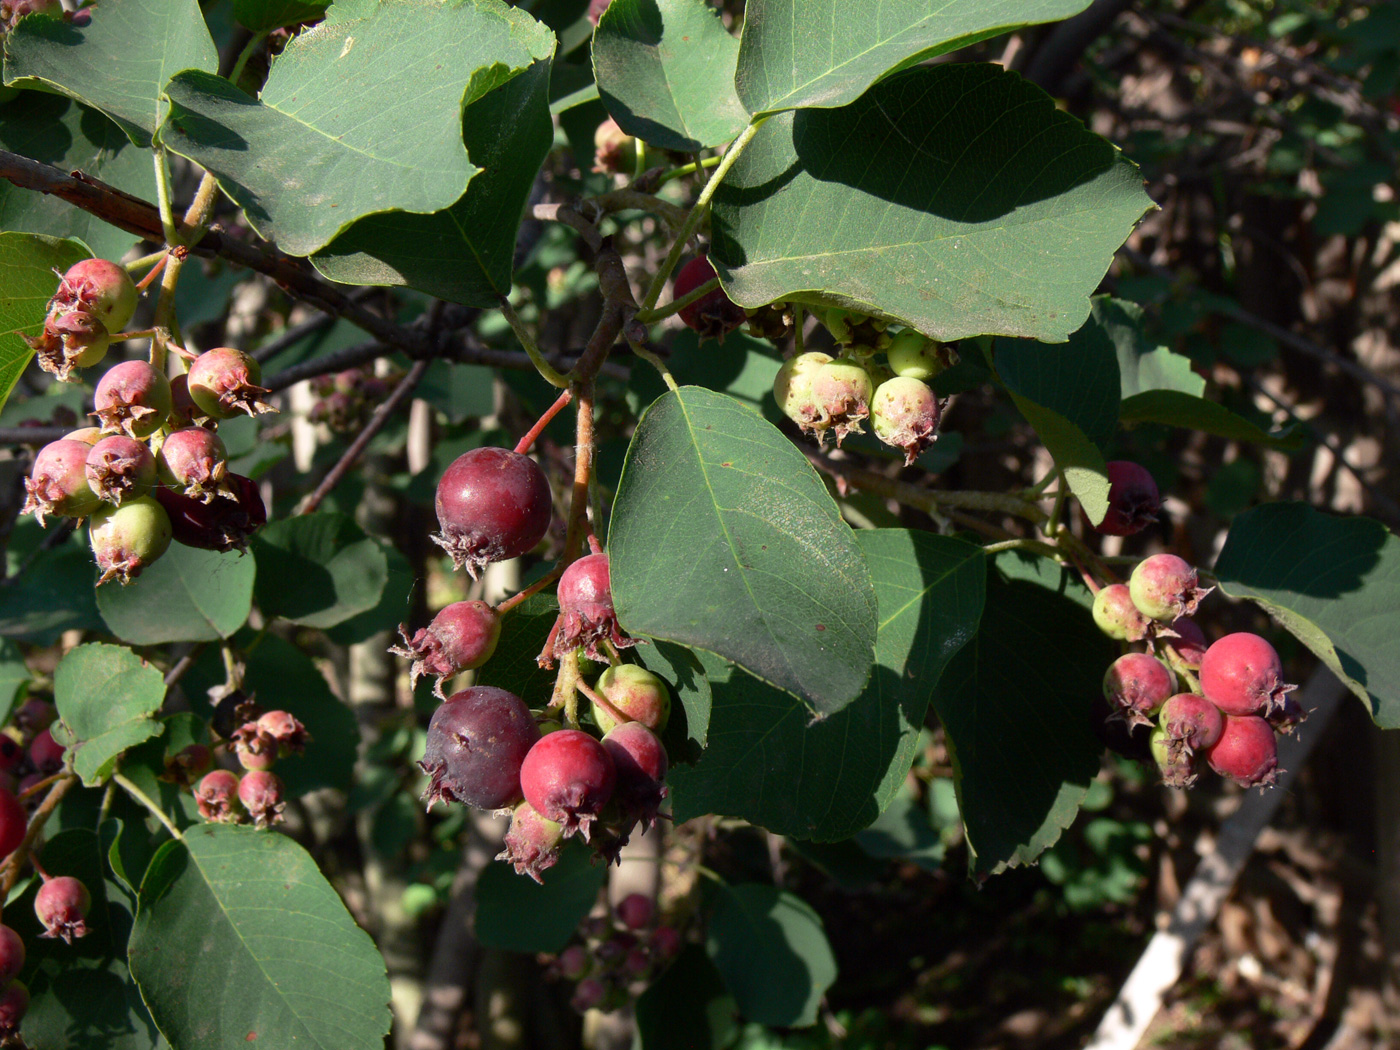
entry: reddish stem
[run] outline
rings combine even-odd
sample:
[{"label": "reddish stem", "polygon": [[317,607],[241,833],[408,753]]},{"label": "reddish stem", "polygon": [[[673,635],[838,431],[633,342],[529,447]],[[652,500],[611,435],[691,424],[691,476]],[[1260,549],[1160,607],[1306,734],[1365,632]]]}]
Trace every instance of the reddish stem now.
[{"label": "reddish stem", "polygon": [[581,678],[575,683],[576,688],[580,691],[614,720],[618,725],[632,720],[630,717],[620,711],[592,688]]},{"label": "reddish stem", "polygon": [[539,580],[516,594],[504,600],[494,608],[499,615],[504,615],[535,594],[545,589],[553,583],[563,572],[563,567],[556,567]]},{"label": "reddish stem", "polygon": [[138,291],[146,289],[164,269],[171,256],[167,251],[154,265],[148,274],[139,282],[135,286]]},{"label": "reddish stem", "polygon": [[514,450],[517,454],[524,455],[530,451],[535,441],[549,423],[573,398],[572,390],[565,389],[534,425],[520,440]]}]

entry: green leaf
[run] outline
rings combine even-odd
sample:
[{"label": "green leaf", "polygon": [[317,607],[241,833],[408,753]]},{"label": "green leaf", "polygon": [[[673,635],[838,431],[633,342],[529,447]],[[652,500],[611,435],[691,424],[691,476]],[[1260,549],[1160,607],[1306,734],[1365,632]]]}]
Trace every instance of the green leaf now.
[{"label": "green leaf", "polygon": [[255,590],[258,605],[266,616],[278,616],[305,626],[327,628],[377,606],[388,578],[388,559],[381,542],[368,536],[349,516],[332,512],[320,512],[269,523],[249,541],[258,567]]},{"label": "green leaf", "polygon": [[821,999],[836,977],[836,963],[819,917],[803,899],[769,885],[746,884],[722,887],[716,894],[716,903],[708,924],[707,950],[745,1018],[758,1023],[787,1027],[813,1025]]},{"label": "green leaf", "polygon": [[1096,628],[1089,613],[1092,597],[1082,584],[1048,560],[1003,553],[988,571],[986,603],[977,637],[954,658],[936,688],[933,704],[948,734],[973,874],[983,876],[1032,861],[1070,825],[1100,765],[1101,748],[1091,729],[1089,710],[1105,669],[1117,654],[1117,647]]},{"label": "green leaf", "polygon": [[730,1046],[737,1027],[735,1001],[725,988],[722,978],[704,950],[696,945],[686,945],[676,959],[636,1000],[636,1034],[640,1050],[718,1050]]},{"label": "green leaf", "polygon": [[330,0],[233,0],[233,16],[239,24],[256,33],[319,18],[324,15]]},{"label": "green leaf", "polygon": [[558,605],[553,593],[535,594],[502,619],[501,633],[494,656],[475,674],[478,683],[505,689],[526,700],[550,696],[556,676],[556,670],[541,668],[537,659],[558,616]]},{"label": "green leaf", "polygon": [[751,0],[747,5],[737,73],[737,93],[753,114],[805,107],[837,107],[854,101],[883,76],[914,63],[1021,27],[1064,19],[1087,7],[1088,0],[950,0],[933,5],[922,0]]},{"label": "green leaf", "polygon": [[257,232],[291,254],[311,256],[364,216],[395,210],[429,214],[453,205],[482,166],[469,159],[461,138],[462,109],[553,51],[553,35],[527,15],[492,0],[449,5],[421,0],[377,6],[366,18],[329,22],[296,36],[277,59],[258,99],[211,74],[189,72],[176,76],[165,89],[172,109],[160,135],[172,151],[194,160],[217,177],[220,187],[241,207]]},{"label": "green leaf", "polygon": [[998,67],[970,63],[912,70],[877,86],[858,101],[840,110],[806,110],[771,117],[763,124],[714,196],[712,258],[730,297],[748,308],[779,300],[840,306],[902,322],[943,341],[992,333],[1061,342],[1089,316],[1089,299],[1113,255],[1151,203],[1135,165],[1064,112],[1041,89]]},{"label": "green leaf", "polygon": [[20,649],[7,639],[0,638],[0,724],[7,724],[16,705],[22,701],[27,691],[27,687],[32,677],[24,661]]},{"label": "green leaf", "polygon": [[112,772],[118,757],[127,749],[160,733],[161,725],[151,717],[162,705],[166,691],[160,671],[123,647],[89,642],[70,651],[59,664],[54,675],[55,705],[71,743],[69,749],[73,768],[87,786],[95,786]]},{"label": "green leaf", "polygon": [[57,19],[33,18],[22,21],[5,39],[5,84],[20,87],[37,87],[57,91],[104,112],[116,122],[137,146],[148,146],[168,107],[161,94],[170,78],[181,70],[202,69],[212,76],[218,66],[218,54],[196,0],[163,0],[159,4],[140,0],[103,0],[101,7],[93,9],[91,24],[83,28]]},{"label": "green leaf", "polygon": [[799,702],[740,673],[712,675],[714,698],[708,749],[694,769],[674,768],[670,776],[677,822],[710,812],[742,817],[781,835],[824,841],[842,840],[871,824],[897,794],[911,765],[930,698],[947,662],[974,634],[981,616],[986,572],[980,549],[963,541],[920,531],[864,530],[855,534],[870,566],[880,607],[875,671],[861,696],[840,712],[816,724]]},{"label": "green leaf", "polygon": [[1147,422],[1200,431],[1234,440],[1254,443],[1286,451],[1296,450],[1303,445],[1303,433],[1295,422],[1271,432],[1265,430],[1220,404],[1177,390],[1157,389],[1136,394],[1121,402],[1120,421],[1126,428]]},{"label": "green leaf", "polygon": [[595,864],[593,854],[576,839],[565,844],[555,865],[542,873],[543,885],[526,876],[516,874],[510,865],[498,862],[488,865],[481,873],[477,888],[476,933],[481,943],[489,947],[518,952],[558,952],[569,942],[579,924],[592,908],[607,877],[607,866]]},{"label": "green leaf", "polygon": [[1101,327],[1091,323],[1074,333],[1066,344],[1048,345],[1016,341],[1000,341],[997,346],[996,369],[1016,405],[1040,437],[1094,525],[1102,521],[1108,509],[1108,484],[1103,450],[1112,439],[1117,423],[1121,387],[1114,348]]},{"label": "green leaf", "polygon": [[876,603],[867,565],[819,477],[799,450],[772,425],[730,397],[697,387],[684,387],[659,399],[644,412],[627,452],[608,540],[613,596],[620,623],[629,633],[661,638],[715,652],[775,686],[802,698],[820,718],[839,710],[858,694],[869,676],[876,630]]},{"label": "green leaf", "polygon": [[692,152],[729,141],[748,125],[750,117],[735,93],[734,78],[740,43],[726,31],[717,11],[702,0],[613,0],[600,20],[592,44],[593,65],[600,95],[619,127],[656,148]]},{"label": "green leaf", "polygon": [[901,793],[871,826],[859,832],[853,839],[865,853],[874,858],[906,860],[930,871],[941,869],[944,852],[944,844],[938,832],[931,824],[925,808]]},{"label": "green leaf", "polygon": [[386,544],[380,546],[387,558],[387,580],[380,598],[375,607],[327,629],[327,637],[337,645],[350,645],[365,641],[380,631],[392,631],[409,616],[412,595],[418,581],[408,560],[397,548]]},{"label": "green leaf", "polygon": [[412,287],[436,297],[473,306],[492,307],[511,289],[517,232],[536,174],[554,139],[547,103],[550,62],[543,59],[466,108],[463,137],[472,164],[481,169],[463,193],[444,202],[445,210],[419,216],[402,209],[360,220],[312,258],[313,265],[328,278],[345,283]]},{"label": "green leaf", "polygon": [[212,824],[188,829],[183,840],[169,842],[157,853],[142,882],[138,912],[129,947],[130,969],[158,1026],[175,1047],[229,1048],[257,1045],[330,1050],[381,1050],[390,1024],[390,991],[383,962],[370,937],[358,928],[312,858],[300,845],[283,835],[234,826]]},{"label": "green leaf", "polygon": [[457,425],[469,418],[491,415],[495,409],[494,371],[484,366],[461,364],[444,360],[436,360],[429,365],[415,394],[444,415],[450,424]]},{"label": "green leaf", "polygon": [[[29,90],[0,106],[0,147],[69,172],[77,170],[125,192],[149,201],[156,199],[152,155],[132,145],[123,130],[100,113],[63,97]],[[138,237],[54,196],[33,192],[4,181],[0,183],[0,229],[74,238],[83,241],[98,258],[119,259]]]},{"label": "green leaf", "polygon": [[1215,567],[1222,593],[1255,601],[1322,660],[1365,703],[1377,724],[1386,729],[1400,728],[1400,655],[1394,642],[1400,635],[1400,541],[1376,520],[1330,516],[1301,503],[1273,503],[1247,511],[1234,520]]},{"label": "green leaf", "polygon": [[1193,371],[1191,360],[1162,346],[1155,346],[1146,339],[1143,330],[1143,310],[1139,304],[1106,296],[1095,296],[1092,301],[1090,325],[1100,327],[1115,349],[1121,386],[1120,395],[1123,400],[1148,390],[1175,390],[1195,396],[1203,394],[1206,381]]},{"label": "green leaf", "polygon": [[254,557],[233,552],[221,553],[201,550],[174,543],[165,554],[128,586],[97,588],[96,595],[99,610],[111,631],[121,640],[138,646],[173,642],[215,641],[232,636],[246,621],[251,608],[256,567]]},{"label": "green leaf", "polygon": [[54,271],[61,274],[78,261],[91,256],[79,242],[34,234],[7,231],[0,233],[0,405],[4,404],[22,372],[34,355],[23,337],[36,335],[42,330],[49,300],[57,289],[59,281]]},{"label": "green leaf", "polygon": [[102,630],[104,625],[98,612],[94,596],[95,570],[92,556],[84,543],[72,539],[54,549],[39,551],[24,573],[0,584],[0,635],[41,645],[51,645],[65,630]]}]

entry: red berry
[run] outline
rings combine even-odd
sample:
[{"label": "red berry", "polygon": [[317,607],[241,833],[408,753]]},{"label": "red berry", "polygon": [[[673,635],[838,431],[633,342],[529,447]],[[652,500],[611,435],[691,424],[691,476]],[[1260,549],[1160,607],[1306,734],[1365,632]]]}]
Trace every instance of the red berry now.
[{"label": "red berry", "polygon": [[1108,496],[1109,507],[1104,519],[1096,528],[1098,532],[1109,535],[1122,536],[1133,535],[1157,520],[1156,515],[1160,508],[1160,497],[1155,481],[1147,470],[1138,464],[1128,461],[1112,461],[1106,464],[1110,487]]},{"label": "red berry", "polygon": [[605,660],[608,656],[599,646],[607,640],[616,648],[632,647],[637,643],[622,631],[615,615],[610,588],[610,567],[608,556],[600,553],[585,556],[572,563],[561,576],[557,591],[560,610],[560,624],[555,639],[555,655],[562,656],[581,646],[590,659]]},{"label": "red berry", "polygon": [[434,691],[440,698],[445,680],[462,672],[480,667],[494,654],[500,634],[501,619],[492,606],[482,601],[463,601],[448,605],[437,614],[427,628],[420,629],[410,638],[405,625],[398,627],[404,645],[392,647],[389,652],[413,660],[410,670],[411,683],[415,685],[419,675],[430,674],[438,677]]},{"label": "red berry", "polygon": [[0,858],[6,857],[15,850],[23,839],[27,830],[28,820],[23,808],[13,793],[0,786]]},{"label": "red berry", "polygon": [[1092,612],[1095,623],[1103,633],[1116,640],[1132,642],[1141,641],[1148,636],[1152,622],[1139,611],[1133,602],[1128,586],[1119,582],[1101,588],[1095,596]]},{"label": "red berry", "polygon": [[1270,714],[1282,705],[1284,696],[1297,686],[1284,682],[1281,661],[1276,651],[1264,638],[1250,632],[1236,632],[1220,638],[1207,649],[1200,667],[1201,687],[1206,696],[1228,715]]},{"label": "red berry", "polygon": [[1159,622],[1170,623],[1184,616],[1193,616],[1199,603],[1213,588],[1200,588],[1196,570],[1178,556],[1163,553],[1151,556],[1138,564],[1132,572],[1129,583],[1130,593],[1136,607],[1146,616]]},{"label": "red berry", "polygon": [[1187,752],[1199,751],[1212,747],[1219,739],[1224,729],[1224,715],[1217,707],[1204,697],[1193,693],[1179,693],[1168,698],[1162,707],[1159,717],[1159,723],[1170,743]]},{"label": "red berry", "polygon": [[659,805],[668,792],[663,785],[668,769],[668,756],[659,738],[640,722],[627,722],[613,728],[603,739],[602,744],[612,759],[616,770],[615,800],[622,812],[622,824],[629,830],[632,822],[640,821],[645,829],[655,823]]},{"label": "red berry", "polygon": [[230,823],[242,822],[244,815],[239,795],[240,780],[237,774],[220,768],[204,776],[193,793],[200,813],[206,820]]},{"label": "red berry", "polygon": [[235,754],[240,764],[246,771],[268,771],[274,766],[279,756],[278,743],[270,733],[262,729],[257,721],[245,723],[235,730],[231,738]]},{"label": "red berry", "polygon": [[[663,730],[669,718],[671,703],[671,697],[665,681],[645,668],[630,663],[608,667],[597,680],[596,690],[624,719],[637,721],[657,732]],[[606,734],[618,723],[609,712],[594,703],[592,712],[600,730]]]},{"label": "red berry", "polygon": [[[702,338],[720,338],[745,322],[747,315],[744,309],[731,301],[722,289],[718,288],[680,310],[679,315],[683,323],[700,334]],[[679,299],[689,294],[717,276],[707,256],[701,255],[694,258],[681,269],[675,279],[672,298]]]},{"label": "red berry", "polygon": [[189,392],[188,381],[188,373],[182,373],[171,379],[172,406],[170,414],[167,419],[167,425],[173,429],[180,429],[194,425],[197,419],[206,418],[205,414],[194,402]]},{"label": "red berry", "polygon": [[162,483],[187,495],[207,503],[216,496],[227,472],[227,456],[225,445],[215,432],[202,427],[189,426],[171,431],[162,443],[156,463]]},{"label": "red berry", "polygon": [[0,925],[0,987],[10,983],[23,968],[26,956],[25,944],[16,932],[8,926]]},{"label": "red berry", "polygon": [[611,754],[597,740],[579,730],[563,729],[544,736],[531,749],[520,770],[520,785],[526,799],[537,812],[562,826],[565,837],[580,831],[588,840],[593,822],[612,796],[617,774]]},{"label": "red berry", "polygon": [[202,744],[190,744],[165,760],[162,778],[182,786],[188,786],[211,769],[213,757],[211,749]]},{"label": "red berry", "polygon": [[1116,659],[1104,675],[1103,694],[1120,717],[1137,724],[1148,722],[1176,690],[1176,676],[1160,661],[1146,653],[1130,653]]},{"label": "red berry", "polygon": [[89,527],[90,544],[102,573],[98,581],[99,585],[115,579],[128,584],[168,549],[172,536],[172,522],[159,502],[148,495],[132,500],[127,500],[120,507],[105,506],[93,515]]},{"label": "red berry", "polygon": [[654,953],[661,959],[668,959],[679,953],[681,946],[680,934],[673,928],[668,926],[660,926],[653,933],[651,939],[651,947]]},{"label": "red berry", "polygon": [[138,301],[138,292],[133,281],[124,267],[104,259],[92,258],[75,263],[64,275],[52,301],[54,305],[74,309],[93,317],[109,332],[116,333],[123,330],[132,317]]},{"label": "red berry", "polygon": [[30,994],[25,984],[16,980],[11,982],[0,995],[0,1039],[7,1039],[18,1035],[20,1023],[27,1012],[30,1002]]},{"label": "red berry", "polygon": [[91,448],[85,463],[85,472],[90,487],[102,499],[115,505],[146,495],[154,485],[156,476],[156,461],[147,444],[124,435],[110,435],[96,442]]},{"label": "red berry", "polygon": [[306,743],[310,738],[303,723],[290,713],[282,710],[275,710],[260,714],[255,723],[258,731],[272,740],[276,747],[278,757],[284,758],[294,754],[304,753]]},{"label": "red berry", "polygon": [[651,923],[655,907],[650,897],[640,893],[632,893],[623,898],[615,907],[618,918],[628,929],[641,930]]},{"label": "red berry", "polygon": [[29,747],[29,757],[36,770],[46,776],[54,774],[62,769],[66,749],[55,741],[48,727],[36,734]]},{"label": "red berry", "polygon": [[1180,746],[1178,742],[1174,742],[1162,727],[1153,728],[1150,738],[1150,752],[1166,786],[1181,788],[1193,787],[1198,778],[1198,759],[1194,752]]},{"label": "red berry", "polygon": [[883,382],[874,391],[870,404],[870,417],[875,434],[883,443],[904,451],[906,466],[913,464],[921,452],[933,444],[937,437],[941,411],[937,398],[929,386],[917,378],[896,376]]},{"label": "red berry", "polygon": [[242,413],[251,416],[276,410],[261,398],[270,391],[258,385],[261,378],[260,364],[252,357],[233,348],[220,347],[204,352],[190,365],[187,382],[190,397],[203,414],[214,419],[226,419]]},{"label": "red berry", "polygon": [[517,874],[525,874],[542,885],[542,872],[553,866],[558,859],[563,830],[559,824],[542,816],[527,802],[522,802],[513,811],[510,827],[504,839],[505,848],[496,858],[513,864]]},{"label": "red berry", "polygon": [[430,806],[436,801],[459,802],[489,811],[513,805],[521,796],[521,766],[540,734],[528,708],[518,696],[501,688],[477,686],[453,694],[435,712],[429,725],[424,756],[419,765],[431,780],[424,797]]},{"label": "red berry", "polygon": [[56,718],[56,710],[52,704],[40,699],[29,699],[13,715],[13,722],[23,733],[33,734],[49,727]]},{"label": "red berry", "polygon": [[1227,715],[1221,737],[1206,753],[1209,764],[1218,774],[1229,778],[1244,787],[1261,786],[1272,786],[1276,780],[1277,750],[1274,730],[1264,718],[1255,715],[1233,716]]},{"label": "red berry", "polygon": [[253,770],[243,774],[239,781],[238,798],[258,828],[266,828],[283,821],[282,813],[285,807],[283,782],[275,773],[259,770]]},{"label": "red berry", "polygon": [[144,360],[132,360],[119,363],[108,370],[97,384],[94,394],[94,413],[100,421],[104,433],[122,432],[135,439],[146,439],[164,424],[171,410],[172,402],[170,383],[166,376]]},{"label": "red berry", "polygon": [[91,896],[86,886],[78,879],[68,875],[47,879],[37,893],[35,899],[35,911],[46,932],[40,936],[48,938],[61,938],[67,943],[88,933],[84,920],[91,907]]},{"label": "red berry", "polygon": [[22,513],[33,513],[41,525],[45,524],[45,516],[86,517],[102,506],[102,498],[95,493],[87,479],[86,464],[92,446],[79,440],[64,438],[44,446],[37,455],[29,476],[24,482],[27,494]]},{"label": "red berry", "polygon": [[457,568],[465,568],[474,580],[486,564],[520,556],[535,547],[549,529],[552,505],[548,481],[540,467],[526,456],[501,448],[488,447],[471,450],[456,459],[445,471],[437,487],[435,505],[441,532],[431,538],[448,552]]},{"label": "red berry", "polygon": [[245,550],[247,538],[266,522],[266,510],[256,483],[245,477],[229,473],[225,477],[225,484],[232,495],[218,495],[207,502],[158,486],[151,494],[166,510],[171,523],[174,540],[186,546],[216,551]]}]

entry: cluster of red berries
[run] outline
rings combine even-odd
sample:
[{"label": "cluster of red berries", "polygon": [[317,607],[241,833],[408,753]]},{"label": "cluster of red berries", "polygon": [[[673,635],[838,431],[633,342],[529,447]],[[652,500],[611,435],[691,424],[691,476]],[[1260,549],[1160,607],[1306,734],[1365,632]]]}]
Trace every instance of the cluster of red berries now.
[{"label": "cluster of red berries", "polygon": [[[1201,756],[1212,770],[1246,787],[1273,785],[1278,761],[1275,732],[1288,732],[1306,717],[1299,703],[1288,694],[1296,687],[1283,681],[1281,658],[1264,638],[1246,631],[1229,634],[1208,645],[1200,627],[1190,618],[1211,588],[1201,588],[1196,569],[1174,554],[1156,554],[1137,564],[1128,583],[1104,586],[1095,597],[1092,617],[1108,636],[1127,643],[1145,642],[1147,652],[1128,652],[1112,663],[1104,677],[1103,696],[1108,710],[1098,712],[1111,747],[1132,754],[1137,733],[1148,733],[1148,751],[1169,786],[1190,787],[1197,781]],[[1178,676],[1191,687],[1180,692]]]},{"label": "cluster of red berries", "polygon": [[344,371],[332,376],[319,377],[311,381],[311,389],[318,399],[309,410],[308,419],[314,423],[324,423],[335,433],[348,433],[361,429],[374,411],[388,396],[400,377],[375,375],[371,368],[357,368]]},{"label": "cluster of red berries", "polygon": [[30,698],[14,713],[11,724],[0,731],[0,791],[21,794],[41,781],[63,769],[65,750],[53,737],[50,727],[57,716],[53,705],[39,698]]},{"label": "cluster of red berries", "polygon": [[553,960],[550,970],[556,976],[577,983],[571,1002],[580,1013],[589,1009],[614,1010],[639,995],[667,963],[677,955],[681,947],[681,936],[672,926],[654,925],[655,911],[651,899],[641,894],[630,894],[617,904],[613,917],[595,917],[584,921],[579,931],[582,942],[568,946]]},{"label": "cluster of red berries", "polygon": [[[216,769],[202,776],[193,792],[201,816],[210,821],[226,823],[245,823],[251,820],[260,829],[283,821],[285,794],[283,781],[271,771],[277,759],[302,754],[310,738],[303,724],[286,710],[261,711],[251,697],[233,692],[221,700],[215,711],[214,730],[227,733],[220,747],[233,754],[244,771],[241,775],[229,769]],[[166,771],[179,782],[187,783],[212,765],[214,754],[208,749],[196,744],[175,757],[174,768]]]},{"label": "cluster of red berries", "polygon": [[[228,472],[226,450],[216,431],[218,421],[238,414],[268,411],[257,362],[234,348],[216,348],[194,358],[188,372],[173,380],[144,360],[125,361],[110,368],[96,384],[93,407],[100,426],[79,429],[39,450],[26,483],[25,512],[32,512],[42,525],[49,515],[89,520],[89,539],[104,583],[115,578],[127,584],[167,550],[171,541],[210,550],[242,549],[249,534],[266,521],[265,507],[253,481]],[[42,366],[68,382],[73,368],[96,364],[106,353],[110,333],[121,332],[134,311],[138,292],[124,268],[103,260],[90,259],[69,268],[50,304],[43,334],[31,341]]]},{"label": "cluster of red berries", "polygon": [[[85,920],[91,908],[91,894],[83,881],[71,876],[51,876],[41,872],[42,884],[36,894],[34,904],[36,915],[43,927],[42,938],[61,938],[66,944],[89,933]],[[29,1007],[31,995],[26,985],[15,978],[25,965],[26,953],[24,941],[12,928],[0,924],[0,1040],[9,1040],[18,1034],[19,1025]]]}]

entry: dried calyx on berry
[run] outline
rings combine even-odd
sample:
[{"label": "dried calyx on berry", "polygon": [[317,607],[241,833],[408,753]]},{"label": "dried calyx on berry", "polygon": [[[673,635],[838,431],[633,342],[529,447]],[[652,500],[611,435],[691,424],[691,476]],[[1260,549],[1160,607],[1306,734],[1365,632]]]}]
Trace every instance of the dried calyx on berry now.
[{"label": "dried calyx on berry", "polygon": [[445,471],[436,489],[435,506],[441,532],[430,537],[450,555],[456,568],[465,568],[474,580],[486,564],[520,556],[535,547],[549,530],[553,501],[543,469],[525,455],[501,448],[487,447],[472,450],[458,457]]},{"label": "dried calyx on berry", "polygon": [[50,302],[50,307],[83,313],[99,321],[107,332],[116,333],[123,330],[135,312],[139,294],[134,283],[124,267],[104,259],[92,258],[75,263],[63,276],[58,289]]},{"label": "dried calyx on berry", "polygon": [[49,314],[39,335],[25,338],[42,369],[53,374],[59,382],[77,382],[72,369],[90,367],[98,363],[105,357],[110,345],[109,333],[100,321],[91,315],[72,309],[56,309]]},{"label": "dried calyx on berry", "polygon": [[102,570],[98,585],[117,579],[124,585],[129,583],[168,549],[172,536],[171,520],[159,502],[148,495],[134,500],[128,500],[118,507],[105,505],[93,514],[89,527],[90,544],[98,566]]},{"label": "dried calyx on berry", "polygon": [[780,411],[800,427],[805,434],[820,439],[822,432],[831,424],[813,391],[813,380],[820,369],[834,360],[828,354],[810,350],[790,358],[780,367],[774,380],[773,395]]},{"label": "dried calyx on berry", "polygon": [[622,631],[616,617],[611,594],[609,561],[607,554],[600,553],[585,556],[572,563],[561,576],[558,586],[559,620],[554,643],[554,654],[561,657],[580,647],[590,659],[607,660],[607,654],[599,648],[606,642],[619,649],[633,646],[637,643]]},{"label": "dried calyx on berry", "polygon": [[1207,761],[1213,770],[1245,787],[1272,786],[1277,778],[1277,747],[1274,729],[1264,718],[1254,715],[1233,716],[1227,714],[1223,731],[1218,741],[1206,751]]},{"label": "dried calyx on berry", "polygon": [[1180,618],[1194,615],[1200,602],[1213,588],[1200,588],[1196,569],[1179,556],[1163,553],[1146,558],[1135,567],[1130,577],[1129,586],[1131,597],[1138,610],[1151,619],[1168,624]]},{"label": "dried calyx on berry", "polygon": [[67,944],[88,934],[85,919],[91,907],[91,895],[84,883],[72,876],[61,876],[46,879],[35,896],[35,912],[46,931],[40,936],[46,938],[62,938]]},{"label": "dried calyx on berry", "polygon": [[284,787],[281,780],[276,774],[263,770],[252,770],[243,774],[239,781],[238,796],[240,802],[257,827],[267,828],[284,820],[283,813],[285,808]]},{"label": "dried calyx on berry", "polygon": [[199,501],[207,503],[226,490],[224,483],[227,472],[227,452],[222,440],[214,431],[198,426],[188,426],[171,431],[162,442],[156,462],[161,483]]},{"label": "dried calyx on berry", "polygon": [[1160,504],[1160,495],[1153,476],[1141,465],[1128,461],[1111,461],[1106,465],[1109,488],[1107,513],[1096,529],[1100,533],[1118,536],[1130,536],[1156,522]]},{"label": "dried calyx on berry", "polygon": [[207,416],[214,419],[227,419],[239,414],[255,415],[277,410],[262,398],[271,391],[258,385],[261,379],[260,364],[250,356],[230,347],[218,347],[201,354],[190,366],[187,380],[190,397],[198,408]]},{"label": "dried calyx on berry", "polygon": [[406,625],[400,625],[399,630],[404,644],[390,648],[389,652],[411,660],[410,677],[412,686],[424,674],[437,676],[434,692],[439,698],[443,697],[443,684],[448,678],[484,665],[495,652],[501,629],[500,616],[492,606],[482,601],[463,601],[451,604],[442,609],[427,627],[420,629],[410,637]]},{"label": "dried calyx on berry", "polygon": [[520,769],[519,782],[526,801],[542,816],[560,825],[566,838],[578,832],[588,841],[594,822],[613,795],[617,772],[610,752],[594,738],[579,730],[563,729],[545,735],[530,749]]},{"label": "dried calyx on berry", "polygon": [[1247,715],[1258,714],[1266,718],[1283,709],[1286,695],[1298,687],[1283,681],[1282,663],[1277,652],[1267,640],[1251,632],[1236,632],[1220,638],[1206,650],[1200,666],[1200,680],[1203,693],[1227,715]]},{"label": "dried calyx on berry", "polygon": [[[681,309],[679,315],[682,321],[703,338],[719,339],[744,323],[748,316],[744,308],[730,300],[722,288],[717,288]],[[681,269],[675,279],[672,297],[678,300],[690,294],[717,276],[715,269],[704,254],[693,259]]]},{"label": "dried calyx on berry", "polygon": [[919,379],[907,376],[896,376],[881,383],[871,397],[870,416],[875,434],[884,443],[904,452],[906,466],[913,465],[919,454],[937,440],[942,407],[930,387]]},{"label": "dried calyx on berry", "polygon": [[90,487],[103,500],[116,505],[148,494],[155,483],[157,471],[156,461],[147,445],[123,434],[116,434],[102,438],[93,445],[85,462],[85,471]]},{"label": "dried calyx on berry", "polygon": [[205,775],[196,787],[193,793],[200,815],[210,821],[228,823],[240,823],[246,818],[239,796],[239,776],[229,770],[217,769]]},{"label": "dried calyx on berry", "polygon": [[517,874],[523,874],[542,884],[542,872],[556,864],[563,837],[563,830],[560,824],[544,817],[527,802],[522,802],[513,810],[510,827],[504,839],[505,849],[495,858],[512,864]]},{"label": "dried calyx on berry", "polygon": [[27,496],[21,513],[33,513],[42,526],[49,515],[78,518],[87,516],[103,506],[103,500],[92,488],[87,476],[86,463],[92,446],[79,440],[64,438],[44,446],[37,455],[29,476],[24,481]]}]

